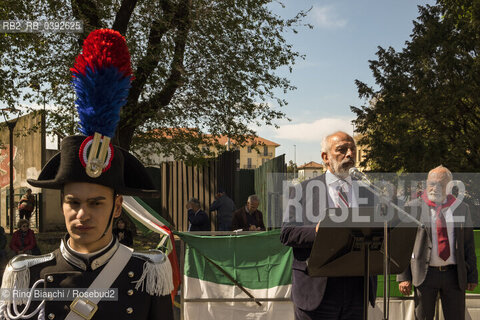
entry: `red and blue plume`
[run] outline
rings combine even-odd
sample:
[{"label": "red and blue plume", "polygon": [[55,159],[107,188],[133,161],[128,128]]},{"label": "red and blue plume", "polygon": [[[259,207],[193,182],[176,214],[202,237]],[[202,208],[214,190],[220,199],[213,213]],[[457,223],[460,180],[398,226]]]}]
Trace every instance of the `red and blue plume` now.
[{"label": "red and blue plume", "polygon": [[77,56],[74,67],[70,69],[73,74],[73,85],[77,96],[76,105],[80,120],[80,131],[85,135],[89,136],[97,132],[105,136],[113,137],[120,117],[120,108],[126,104],[131,82],[133,78],[129,51],[125,39],[119,32],[109,29],[99,29],[90,33],[84,42],[82,53]]}]

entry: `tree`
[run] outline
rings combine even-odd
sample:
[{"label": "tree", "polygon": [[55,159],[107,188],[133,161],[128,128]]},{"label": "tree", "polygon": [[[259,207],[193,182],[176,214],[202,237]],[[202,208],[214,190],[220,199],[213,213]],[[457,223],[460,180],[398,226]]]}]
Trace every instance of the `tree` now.
[{"label": "tree", "polygon": [[416,172],[425,172],[441,164],[453,171],[462,172],[476,172],[480,166],[480,86],[480,61],[478,55],[480,48],[480,5],[478,1],[458,0],[443,0],[432,6],[419,7],[420,15],[414,25],[412,34],[404,49],[398,52],[391,48],[386,49],[379,47],[376,60],[370,61],[370,67],[379,89],[375,89],[360,81],[356,80],[359,96],[371,103],[358,107],[350,107],[358,118],[354,121],[358,132],[364,134],[359,143],[369,147],[362,165],[369,164],[373,171],[395,172],[399,171]]},{"label": "tree", "polygon": [[298,172],[298,169],[296,163],[293,162],[293,160],[289,160],[287,167],[287,173],[293,173]]},{"label": "tree", "polygon": [[155,0],[145,1],[127,0],[71,1],[47,0],[25,1],[4,0],[0,20],[82,20],[84,28],[83,33],[38,33],[6,34],[0,35],[0,72],[4,81],[0,88],[0,100],[11,106],[22,100],[40,103],[43,94],[57,109],[49,115],[50,128],[66,134],[73,134],[76,128],[69,68],[73,65],[75,56],[80,52],[83,40],[93,29],[110,27],[125,35],[130,49],[135,76],[127,103],[123,109],[116,137],[123,148],[147,147],[166,154],[186,155],[198,149],[198,135],[186,135],[178,139],[166,139],[172,132],[170,128],[195,128],[184,132],[196,131],[227,135],[239,142],[245,141],[254,131],[248,128],[248,123],[274,125],[276,120],[286,116],[282,111],[270,104],[273,100],[280,108],[287,103],[275,94],[275,90],[287,91],[294,89],[288,80],[275,74],[277,69],[286,66],[290,68],[300,56],[284,38],[285,32],[296,32],[296,28],[305,26],[301,21],[307,12],[303,11],[290,19],[284,19],[272,12],[272,0]]}]

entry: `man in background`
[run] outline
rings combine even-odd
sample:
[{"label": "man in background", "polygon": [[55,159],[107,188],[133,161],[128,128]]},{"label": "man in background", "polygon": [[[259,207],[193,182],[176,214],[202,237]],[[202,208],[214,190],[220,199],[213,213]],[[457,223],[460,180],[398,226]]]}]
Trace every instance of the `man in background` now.
[{"label": "man in background", "polygon": [[199,200],[195,198],[191,198],[187,203],[186,207],[188,211],[188,215],[189,225],[188,231],[210,231],[211,229],[210,220],[207,214],[201,208]]},{"label": "man in background", "polygon": [[233,212],[236,210],[235,205],[233,201],[225,192],[222,188],[219,188],[215,196],[216,200],[212,203],[209,209],[210,212],[217,211],[217,224],[218,231],[230,231],[231,229]]},{"label": "man in background", "polygon": [[255,195],[248,196],[247,205],[243,207],[234,212],[232,222],[232,230],[237,230],[241,229],[244,231],[264,231],[265,227],[263,221],[263,216],[262,212],[258,210],[259,202],[259,198]]},{"label": "man in background", "polygon": [[397,276],[401,293],[408,296],[412,289],[412,282],[415,287],[415,319],[429,320],[434,319],[436,299],[439,293],[442,303],[443,314],[446,320],[465,319],[465,290],[473,291],[478,284],[478,277],[473,229],[471,223],[469,207],[464,202],[456,204],[457,199],[452,195],[447,193],[447,185],[452,179],[452,174],[447,168],[440,166],[430,171],[427,178],[427,187],[420,197],[408,204],[412,207],[419,207],[421,211],[421,221],[426,222],[426,228],[418,230],[410,264],[405,271]]}]

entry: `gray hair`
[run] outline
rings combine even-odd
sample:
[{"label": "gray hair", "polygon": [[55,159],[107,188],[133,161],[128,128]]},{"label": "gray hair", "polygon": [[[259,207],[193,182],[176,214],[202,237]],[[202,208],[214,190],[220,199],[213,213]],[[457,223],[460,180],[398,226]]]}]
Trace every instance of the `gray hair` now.
[{"label": "gray hair", "polygon": [[260,201],[257,195],[253,194],[255,195],[250,195],[247,200],[247,202],[258,202]]},{"label": "gray hair", "polygon": [[344,134],[352,138],[353,141],[353,137],[352,137],[347,133],[343,131],[336,131],[326,136],[322,139],[321,148],[321,152],[323,152],[328,153],[331,147],[331,137],[332,137],[340,133]]},{"label": "gray hair", "polygon": [[200,201],[196,198],[190,198],[188,202],[198,207],[200,207]]},{"label": "gray hair", "polygon": [[321,144],[321,150],[322,154],[323,152],[327,153],[331,146],[330,142],[329,144],[329,139],[330,135],[323,137]]}]

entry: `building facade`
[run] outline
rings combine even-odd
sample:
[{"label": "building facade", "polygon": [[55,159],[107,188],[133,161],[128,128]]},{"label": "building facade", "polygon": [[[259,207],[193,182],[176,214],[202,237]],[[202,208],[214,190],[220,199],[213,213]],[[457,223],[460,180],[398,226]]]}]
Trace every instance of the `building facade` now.
[{"label": "building facade", "polygon": [[[235,144],[231,142],[230,149],[238,149],[240,152],[240,158],[239,169],[255,169],[259,167],[269,160],[273,159],[276,155],[275,151],[280,145],[274,142],[261,137],[255,137],[255,138],[247,142],[245,146],[239,147],[235,146]],[[219,143],[226,146],[229,142],[227,137],[223,136],[219,139]]]},{"label": "building facade", "polygon": [[320,175],[324,172],[324,168],[322,164],[312,161],[310,161],[310,162],[298,167],[298,179],[302,181],[310,179],[316,177]]},{"label": "building facade", "polygon": [[[207,138],[215,139],[219,145],[223,146],[227,150],[240,150],[240,156],[238,166],[239,169],[255,169],[261,166],[267,161],[276,157],[275,149],[281,145],[261,137],[256,137],[247,141],[244,146],[238,146],[236,142],[230,139],[226,136],[211,136],[207,135]],[[145,159],[141,158],[143,162],[155,167],[159,166],[162,162],[168,162],[178,160],[173,156],[166,156],[162,154],[149,154]],[[211,152],[216,157],[221,152],[214,146],[208,146],[200,144],[198,147],[203,150]],[[136,153],[140,155],[145,154],[140,151],[140,152]]]},{"label": "building facade", "polygon": [[[32,191],[37,201],[35,210],[30,221],[32,227],[35,227],[42,231],[64,229],[64,219],[60,209],[60,192],[56,190],[47,190],[30,186],[27,182],[28,178],[36,179],[45,164],[58,150],[47,150],[46,144],[45,121],[44,115],[40,112],[34,112],[11,120],[17,121],[13,131],[13,173],[14,203],[14,229],[18,218],[18,201],[29,187]],[[9,128],[5,124],[0,127],[0,224],[6,231],[10,226],[10,133]]]}]

